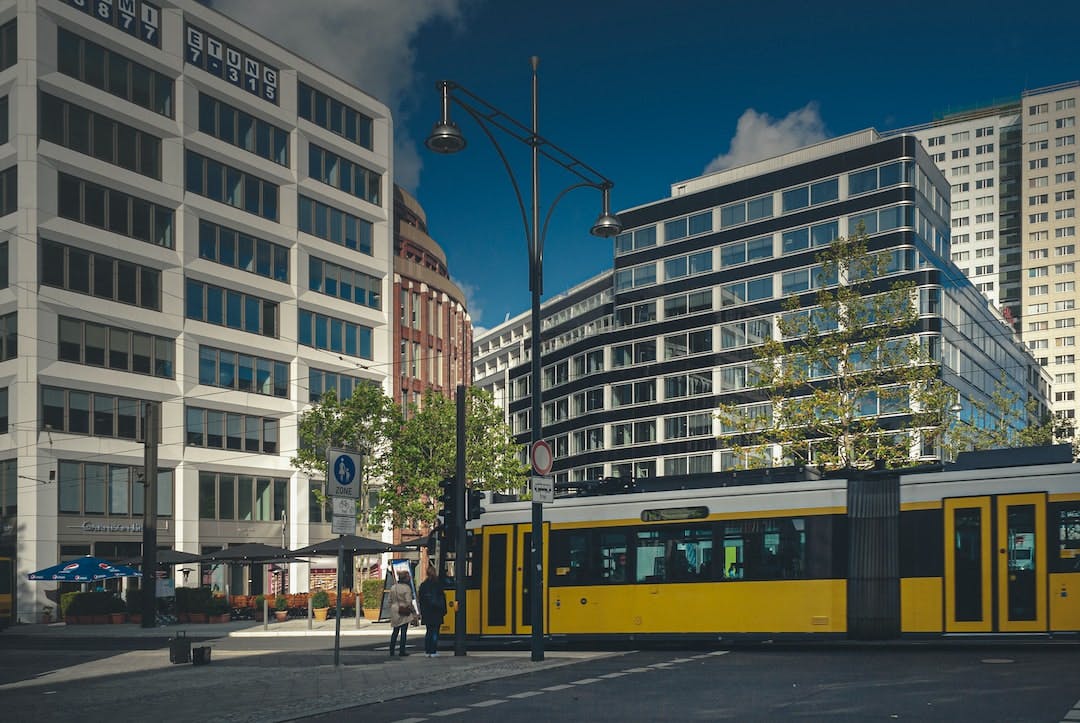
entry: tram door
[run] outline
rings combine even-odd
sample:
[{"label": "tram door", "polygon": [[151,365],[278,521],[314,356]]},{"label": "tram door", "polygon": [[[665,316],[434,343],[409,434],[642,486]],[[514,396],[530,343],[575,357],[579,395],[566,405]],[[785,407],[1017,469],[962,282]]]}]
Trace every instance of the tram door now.
[{"label": "tram door", "polygon": [[512,590],[515,586],[514,555],[514,528],[511,524],[502,526],[489,526],[484,529],[482,558],[486,573],[482,577],[480,621],[480,634],[510,634],[513,615]]},{"label": "tram door", "polygon": [[1015,632],[1045,631],[1047,627],[1046,613],[1045,494],[1024,494],[951,499],[945,500],[945,630],[952,633]]},{"label": "tram door", "polygon": [[[517,549],[515,559],[515,581],[517,586],[515,590],[515,633],[520,635],[532,633],[532,607],[533,565],[531,545],[532,541],[531,525],[519,525],[517,529]],[[545,525],[543,535],[543,549],[546,554],[549,542],[548,530]],[[547,574],[546,557],[543,574]],[[545,613],[545,623],[548,617]],[[549,629],[549,623],[544,626]]]}]

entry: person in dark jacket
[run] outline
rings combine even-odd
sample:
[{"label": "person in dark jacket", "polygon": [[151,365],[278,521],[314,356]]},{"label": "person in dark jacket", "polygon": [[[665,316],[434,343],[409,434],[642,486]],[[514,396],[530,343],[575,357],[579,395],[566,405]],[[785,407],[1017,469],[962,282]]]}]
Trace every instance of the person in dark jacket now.
[{"label": "person in dark jacket", "polygon": [[425,642],[425,657],[436,657],[438,653],[437,649],[439,632],[447,610],[447,606],[443,583],[439,578],[435,566],[430,564],[426,569],[425,578],[418,589],[418,595],[421,618],[426,627]]}]

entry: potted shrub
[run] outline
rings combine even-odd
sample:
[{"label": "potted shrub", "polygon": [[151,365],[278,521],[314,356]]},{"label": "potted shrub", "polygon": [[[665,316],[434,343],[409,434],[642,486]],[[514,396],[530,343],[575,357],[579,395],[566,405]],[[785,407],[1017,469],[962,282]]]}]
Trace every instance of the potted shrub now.
[{"label": "potted shrub", "polygon": [[222,623],[229,622],[230,618],[230,608],[227,599],[222,596],[213,596],[207,604],[206,612],[210,623]]},{"label": "potted shrub", "polygon": [[141,624],[142,620],[142,605],[143,607],[142,592],[140,589],[132,588],[128,590],[126,597],[126,608],[128,621],[137,624]]},{"label": "potted shrub", "polygon": [[315,619],[321,621],[326,621],[329,605],[329,595],[326,590],[318,590],[310,597]]},{"label": "potted shrub", "polygon": [[67,625],[76,624],[77,609],[72,610],[72,604],[79,592],[74,591],[61,594],[60,601],[60,609],[59,616]]},{"label": "potted shrub", "polygon": [[124,600],[118,595],[112,595],[109,600],[109,605],[108,609],[109,621],[112,624],[123,624],[127,622],[126,606]]},{"label": "potted shrub", "polygon": [[362,582],[362,595],[364,615],[368,620],[377,621],[380,617],[380,613],[383,596],[384,581],[380,579],[369,579]]},{"label": "potted shrub", "polygon": [[286,620],[288,616],[288,603],[287,598],[283,595],[277,595],[275,598],[274,608],[277,621],[282,622]]},{"label": "potted shrub", "polygon": [[261,622],[264,618],[264,605],[265,595],[259,594],[254,597],[254,621]]}]

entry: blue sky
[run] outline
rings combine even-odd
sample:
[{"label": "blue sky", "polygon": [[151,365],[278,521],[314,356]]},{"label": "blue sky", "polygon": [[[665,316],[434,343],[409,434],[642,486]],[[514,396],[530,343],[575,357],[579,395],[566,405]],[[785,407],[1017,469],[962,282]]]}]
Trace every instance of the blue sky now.
[{"label": "blue sky", "polygon": [[[470,145],[457,156],[437,156],[422,145],[440,110],[435,81],[452,79],[521,121],[530,122],[530,55],[540,56],[540,133],[613,180],[613,210],[635,207],[668,196],[672,183],[868,127],[886,130],[929,121],[942,114],[1015,98],[1021,91],[1080,79],[1074,31],[1080,24],[1080,3],[1043,1],[911,2],[901,4],[776,0],[772,2],[560,0],[533,3],[499,0],[215,0],[212,5],[386,101],[395,115],[395,180],[415,194],[427,212],[430,233],[445,249],[452,277],[466,291],[475,325],[487,328],[529,308],[527,255],[524,226],[502,164],[479,128],[460,111],[455,116]],[[554,212],[545,242],[545,299],[611,267],[612,244],[587,233],[599,210],[599,194],[584,188],[566,196]],[[541,169],[542,213],[572,179],[556,166],[546,163]],[[528,201],[530,174],[528,148],[507,137],[505,146]]]}]

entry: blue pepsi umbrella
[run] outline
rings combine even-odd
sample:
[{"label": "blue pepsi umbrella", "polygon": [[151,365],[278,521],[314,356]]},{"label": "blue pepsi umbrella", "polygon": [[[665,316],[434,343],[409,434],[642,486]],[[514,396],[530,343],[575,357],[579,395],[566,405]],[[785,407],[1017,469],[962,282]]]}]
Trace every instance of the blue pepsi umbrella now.
[{"label": "blue pepsi umbrella", "polygon": [[123,577],[138,577],[142,574],[136,569],[121,565],[117,565],[103,559],[90,556],[84,557],[62,563],[28,574],[28,580],[43,580],[73,582],[88,582]]}]

